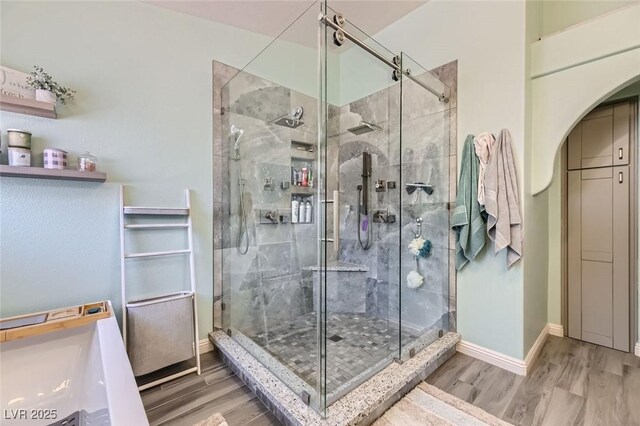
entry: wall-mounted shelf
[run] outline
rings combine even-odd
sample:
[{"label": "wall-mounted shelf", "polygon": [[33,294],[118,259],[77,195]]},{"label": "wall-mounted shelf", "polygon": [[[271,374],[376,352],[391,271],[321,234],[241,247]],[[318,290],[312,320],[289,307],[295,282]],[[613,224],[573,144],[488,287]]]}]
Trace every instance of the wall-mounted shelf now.
[{"label": "wall-mounted shelf", "polygon": [[102,182],[106,181],[107,173],[97,172],[92,172],[72,170],[47,169],[38,167],[31,167],[0,165],[0,176],[7,177],[16,177],[40,179],[71,180],[93,182]]},{"label": "wall-mounted shelf", "polygon": [[291,151],[291,156],[292,160],[296,160],[303,161],[307,162],[314,161],[316,157],[316,153],[311,151],[297,150],[299,149],[292,148]]},{"label": "wall-mounted shelf", "polygon": [[57,112],[56,114],[55,104],[28,99],[22,99],[9,96],[4,96],[0,95],[0,110],[2,110],[16,113],[53,119],[57,118]]},{"label": "wall-mounted shelf", "polygon": [[316,191],[316,188],[312,187],[296,186],[292,186],[290,187],[291,191],[291,195],[315,195]]}]

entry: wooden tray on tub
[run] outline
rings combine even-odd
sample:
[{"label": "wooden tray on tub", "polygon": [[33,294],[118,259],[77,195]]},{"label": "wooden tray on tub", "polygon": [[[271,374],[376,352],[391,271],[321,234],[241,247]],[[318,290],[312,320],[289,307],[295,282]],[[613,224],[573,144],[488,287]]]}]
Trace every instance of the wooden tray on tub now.
[{"label": "wooden tray on tub", "polygon": [[109,317],[113,315],[111,305],[109,301],[103,301],[87,304],[23,315],[2,319],[0,319],[0,342],[10,341],[60,330],[73,328],[82,326],[101,319]]}]

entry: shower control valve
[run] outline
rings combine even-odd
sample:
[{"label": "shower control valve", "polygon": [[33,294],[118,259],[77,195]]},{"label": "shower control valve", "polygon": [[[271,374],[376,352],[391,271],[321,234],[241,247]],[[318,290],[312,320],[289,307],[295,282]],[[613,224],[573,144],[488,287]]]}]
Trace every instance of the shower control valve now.
[{"label": "shower control valve", "polygon": [[373,222],[376,223],[385,223],[389,224],[397,222],[396,221],[396,215],[392,214],[390,214],[388,210],[379,210],[374,213],[373,218]]},{"label": "shower control valve", "polygon": [[274,223],[278,223],[279,221],[279,216],[277,211],[268,211],[265,215],[264,217]]},{"label": "shower control valve", "polygon": [[375,184],[375,188],[376,192],[385,192],[386,188],[386,184],[385,180],[376,180]]}]

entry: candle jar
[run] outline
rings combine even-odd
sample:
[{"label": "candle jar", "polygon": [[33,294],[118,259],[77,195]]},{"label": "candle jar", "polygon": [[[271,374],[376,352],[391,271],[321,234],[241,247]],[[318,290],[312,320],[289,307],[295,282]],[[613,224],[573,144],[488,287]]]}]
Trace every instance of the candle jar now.
[{"label": "candle jar", "polygon": [[78,157],[78,170],[81,171],[93,172],[96,171],[96,165],[97,161],[96,157],[92,155],[88,152],[86,152]]}]

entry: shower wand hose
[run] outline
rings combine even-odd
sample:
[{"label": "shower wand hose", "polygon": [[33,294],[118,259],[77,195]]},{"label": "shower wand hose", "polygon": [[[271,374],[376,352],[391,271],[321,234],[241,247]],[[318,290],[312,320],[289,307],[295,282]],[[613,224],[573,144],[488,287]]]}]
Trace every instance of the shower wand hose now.
[{"label": "shower wand hose", "polygon": [[358,219],[357,228],[357,232],[358,240],[359,244],[363,250],[368,250],[371,245],[371,225],[368,212],[365,216],[366,224],[366,228],[367,238],[366,243],[362,243],[361,230],[361,202],[360,202],[362,194],[362,186],[358,184],[357,211]]}]

